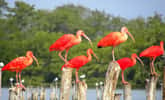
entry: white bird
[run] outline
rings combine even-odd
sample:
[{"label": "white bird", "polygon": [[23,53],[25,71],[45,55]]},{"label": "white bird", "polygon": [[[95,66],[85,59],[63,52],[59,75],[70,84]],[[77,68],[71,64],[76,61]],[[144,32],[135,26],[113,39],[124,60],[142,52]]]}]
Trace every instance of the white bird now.
[{"label": "white bird", "polygon": [[87,76],[84,74],[79,77],[82,79],[86,77]]}]

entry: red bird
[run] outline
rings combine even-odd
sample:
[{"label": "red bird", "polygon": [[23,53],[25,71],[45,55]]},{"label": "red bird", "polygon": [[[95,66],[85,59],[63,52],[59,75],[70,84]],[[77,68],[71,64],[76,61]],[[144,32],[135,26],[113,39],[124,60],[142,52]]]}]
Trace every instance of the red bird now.
[{"label": "red bird", "polygon": [[17,74],[19,73],[20,86],[19,84],[19,86],[25,89],[26,88],[22,85],[21,78],[21,71],[28,66],[29,66],[32,64],[33,60],[33,57],[36,62],[38,66],[39,65],[38,62],[38,61],[34,55],[33,55],[32,51],[27,51],[26,56],[27,57],[22,56],[22,57],[15,58],[15,59],[11,61],[2,68],[2,71],[6,71],[6,70],[14,72],[15,70],[16,74],[16,81],[18,84],[18,78]]},{"label": "red bird", "polygon": [[[67,62],[67,58],[68,50],[73,46],[78,44],[82,41],[81,36],[84,36],[90,43],[92,46],[92,42],[91,41],[85,34],[82,30],[81,30],[77,31],[76,36],[72,35],[74,34],[66,34],[61,37],[57,40],[49,47],[49,51],[61,51],[59,52],[59,56],[63,61]],[[65,57],[65,58],[60,54],[65,50],[66,50]]]},{"label": "red bird", "polygon": [[156,58],[157,57],[164,54],[164,45],[163,47],[164,43],[162,40],[160,43],[160,46],[152,46],[146,49],[140,53],[140,57],[147,57],[151,59],[149,60],[152,60],[150,64],[151,74],[153,75],[157,75],[155,76],[159,75],[155,72],[154,63],[154,62]]},{"label": "red bird", "polygon": [[124,70],[135,65],[136,63],[136,58],[139,60],[142,65],[144,65],[140,58],[139,58],[135,53],[131,55],[131,58],[126,57],[121,59],[117,60],[118,65],[119,64],[122,71],[122,82],[123,84],[127,84],[129,83],[125,81],[124,78]]},{"label": "red bird", "polygon": [[76,70],[75,74],[76,76],[76,83],[78,83],[79,82],[78,73],[79,68],[83,66],[88,63],[88,62],[92,60],[92,58],[91,54],[93,54],[93,56],[97,59],[98,59],[96,55],[95,54],[92,49],[89,48],[87,51],[87,56],[81,55],[82,56],[78,56],[70,60],[65,64],[64,64],[61,69],[62,71],[64,67],[75,68]]},{"label": "red bird", "polygon": [[98,42],[97,47],[100,48],[105,47],[112,46],[112,53],[113,61],[115,61],[114,50],[115,47],[121,43],[122,43],[126,41],[128,37],[127,34],[131,37],[133,41],[135,41],[132,35],[130,34],[132,33],[129,33],[127,28],[126,27],[122,27],[121,30],[121,32],[112,32],[107,35]]}]

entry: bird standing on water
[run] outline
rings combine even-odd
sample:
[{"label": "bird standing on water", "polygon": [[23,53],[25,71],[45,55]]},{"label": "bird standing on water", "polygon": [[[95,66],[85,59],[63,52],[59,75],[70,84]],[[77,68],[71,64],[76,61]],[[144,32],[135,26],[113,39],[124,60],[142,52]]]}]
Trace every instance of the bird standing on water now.
[{"label": "bird standing on water", "polygon": [[136,63],[136,58],[139,60],[142,65],[144,65],[140,58],[139,58],[135,53],[131,55],[131,58],[126,57],[121,59],[117,60],[117,62],[119,65],[122,71],[122,83],[124,84],[128,84],[128,82],[124,80],[124,70],[130,67],[133,67]]},{"label": "bird standing on water", "polygon": [[[57,40],[49,47],[49,51],[61,51],[59,53],[59,57],[64,61],[65,61],[66,64],[67,62],[67,58],[68,50],[73,46],[78,44],[82,41],[81,36],[85,37],[90,43],[92,47],[92,42],[91,41],[85,34],[82,30],[80,30],[78,31],[77,32],[75,37],[73,34],[66,34],[61,37]],[[65,50],[66,50],[65,57],[65,58],[60,54]]]},{"label": "bird standing on water", "polygon": [[7,69],[7,71],[16,72],[16,81],[18,84],[18,76],[17,76],[19,72],[19,78],[20,84],[16,86],[18,87],[18,86],[23,88],[24,89],[26,88],[23,86],[21,80],[22,82],[21,77],[21,71],[28,66],[30,66],[32,64],[33,60],[34,59],[39,67],[38,59],[37,61],[36,57],[33,55],[32,51],[27,51],[26,56],[27,57],[22,56],[22,57],[15,58],[15,59],[11,61],[2,68],[2,71],[6,71]]},{"label": "bird standing on water", "polygon": [[63,70],[64,67],[75,68],[76,70],[75,74],[76,76],[76,83],[80,82],[79,81],[78,74],[79,67],[80,68],[86,64],[90,61],[92,60],[92,58],[91,54],[93,54],[94,57],[98,60],[97,56],[96,55],[90,47],[87,51],[87,56],[82,55],[80,56],[75,57],[67,62],[67,63],[62,66],[61,70]]},{"label": "bird standing on water", "polygon": [[160,56],[164,54],[164,43],[162,40],[160,43],[160,46],[152,46],[146,49],[140,53],[140,57],[146,57],[150,58],[151,62],[150,65],[151,75],[157,75],[155,76],[159,75],[155,72],[154,64],[154,60],[155,62],[156,57]]},{"label": "bird standing on water", "polygon": [[121,43],[125,42],[127,39],[129,34],[130,38],[131,37],[134,42],[135,42],[135,41],[134,37],[130,34],[132,33],[129,33],[128,29],[126,27],[122,27],[121,30],[121,32],[112,32],[107,35],[98,42],[97,47],[100,48],[105,47],[112,46],[112,53],[113,61],[115,61],[114,50],[115,47]]}]

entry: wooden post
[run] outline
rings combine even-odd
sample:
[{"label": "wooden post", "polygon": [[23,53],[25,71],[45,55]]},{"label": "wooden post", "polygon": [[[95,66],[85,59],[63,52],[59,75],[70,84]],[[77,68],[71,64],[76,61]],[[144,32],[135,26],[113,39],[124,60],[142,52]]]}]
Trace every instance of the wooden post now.
[{"label": "wooden post", "polygon": [[163,99],[161,100],[165,100],[165,67],[164,65],[163,77]]},{"label": "wooden post", "polygon": [[29,87],[28,86],[26,92],[27,100],[31,100],[32,97],[31,96],[32,92],[31,94],[31,88]]},{"label": "wooden post", "polygon": [[3,68],[4,64],[3,62],[0,62],[0,99],[2,94],[1,93],[1,85],[2,81],[1,78],[2,80],[2,75],[1,68],[2,66]]},{"label": "wooden post", "polygon": [[9,100],[24,100],[24,96],[22,92],[23,92],[22,88],[17,88],[17,86],[10,88],[9,89]]},{"label": "wooden post", "polygon": [[58,100],[59,96],[58,93],[57,89],[58,91],[58,82],[56,81],[55,85],[56,83],[55,92],[56,98],[55,96],[56,100]]},{"label": "wooden post", "polygon": [[99,84],[97,82],[96,85],[96,90],[97,100],[100,100],[100,96],[99,87],[98,88]]},{"label": "wooden post", "polygon": [[77,82],[73,81],[73,87],[72,85],[73,90],[72,95],[72,100],[77,100],[77,93],[76,95],[77,91],[76,93],[77,87],[76,83]]},{"label": "wooden post", "polygon": [[32,93],[32,100],[38,100],[38,95],[39,97],[38,92],[35,88]]},{"label": "wooden post", "polygon": [[78,86],[77,89],[78,94],[77,92],[78,97],[78,100],[86,100],[87,86],[87,85],[86,83],[84,79],[81,83],[80,81],[77,86]]},{"label": "wooden post", "polygon": [[51,93],[50,94],[50,100],[57,100],[55,91],[55,87],[51,87],[52,89]]},{"label": "wooden post", "polygon": [[125,85],[124,86],[124,91],[123,89],[124,96],[124,100],[132,100],[131,91],[131,84],[127,84]]},{"label": "wooden post", "polygon": [[46,93],[45,95],[45,90],[42,86],[40,93],[40,100],[47,100],[45,99]]},{"label": "wooden post", "polygon": [[1,97],[1,74],[2,76],[1,71],[1,65],[0,68],[0,99]]},{"label": "wooden post", "polygon": [[158,77],[156,76],[151,76],[151,78],[147,80],[146,81],[146,88],[147,100],[156,100],[156,88]]},{"label": "wooden post", "polygon": [[112,61],[114,62],[110,62],[108,69],[106,73],[105,81],[104,85],[103,98],[102,100],[114,100],[114,97],[117,83],[120,71],[121,70],[119,65],[117,64],[119,63]]},{"label": "wooden post", "polygon": [[101,80],[100,85],[100,90],[101,88],[100,93],[100,98],[101,96],[100,100],[103,96],[103,90],[104,90],[103,86],[103,82]]},{"label": "wooden post", "polygon": [[63,68],[62,75],[61,85],[60,94],[60,100],[69,100],[71,85],[72,77],[72,73],[73,69],[71,68]]},{"label": "wooden post", "polygon": [[115,94],[114,99],[115,100],[120,100],[121,96],[121,95],[122,94],[119,93]]}]

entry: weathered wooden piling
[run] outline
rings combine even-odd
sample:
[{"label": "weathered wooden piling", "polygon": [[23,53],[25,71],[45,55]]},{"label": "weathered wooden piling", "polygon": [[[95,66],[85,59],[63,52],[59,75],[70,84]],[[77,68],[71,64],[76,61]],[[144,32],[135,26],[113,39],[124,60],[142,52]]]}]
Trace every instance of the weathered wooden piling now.
[{"label": "weathered wooden piling", "polygon": [[1,71],[1,65],[0,68],[0,98],[1,96],[1,74],[2,76]]},{"label": "weathered wooden piling", "polygon": [[63,68],[62,75],[61,83],[60,96],[60,100],[69,100],[71,85],[72,77],[72,73],[73,69],[71,68]]},{"label": "weathered wooden piling", "polygon": [[107,70],[105,79],[104,86],[103,96],[102,100],[114,100],[114,97],[117,83],[120,71],[121,70],[120,67],[117,62],[113,61],[112,63],[111,61],[108,67],[108,70]]},{"label": "weathered wooden piling", "polygon": [[164,65],[163,77],[163,96],[162,100],[165,100],[165,67]]},{"label": "weathered wooden piling", "polygon": [[24,100],[23,90],[24,91],[22,88],[18,88],[15,86],[16,87],[9,88],[9,100]]},{"label": "weathered wooden piling", "polygon": [[27,99],[27,100],[31,100],[32,96],[31,97],[32,93],[32,88],[31,87],[27,87],[26,93]]},{"label": "weathered wooden piling", "polygon": [[45,99],[46,95],[45,88],[42,87],[40,91],[40,100],[47,100]]},{"label": "weathered wooden piling", "polygon": [[96,94],[97,98],[96,96],[97,99],[95,100],[100,100],[100,94],[99,89],[99,85],[100,84],[96,83]]},{"label": "weathered wooden piling", "polygon": [[2,81],[1,82],[2,74],[1,69],[4,65],[4,63],[2,62],[0,62],[0,98],[1,96],[1,83]]},{"label": "weathered wooden piling", "polygon": [[55,89],[56,88],[52,87],[51,86],[52,90],[50,94],[50,100],[57,100],[56,97]]},{"label": "weathered wooden piling", "polygon": [[33,89],[32,94],[32,100],[38,100],[39,95],[37,89]]},{"label": "weathered wooden piling", "polygon": [[104,87],[103,89],[103,87],[104,85],[102,81],[100,83],[100,98],[101,96],[100,100],[103,96]]},{"label": "weathered wooden piling", "polygon": [[147,100],[156,100],[156,88],[158,77],[159,76],[151,76],[149,80],[148,78],[146,81],[146,96]]},{"label": "weathered wooden piling", "polygon": [[72,86],[73,90],[72,95],[72,100],[77,100],[77,94],[76,89],[77,91],[77,85],[75,81],[73,81],[73,85]]},{"label": "weathered wooden piling", "polygon": [[87,86],[86,82],[85,81],[84,79],[83,81],[78,83],[77,86],[77,93],[78,91],[77,96],[78,94],[77,98],[78,96],[78,100],[86,100]]},{"label": "weathered wooden piling", "polygon": [[125,84],[124,87],[123,91],[124,95],[124,100],[132,100],[131,89],[131,84]]},{"label": "weathered wooden piling", "polygon": [[121,94],[120,93],[116,93],[114,97],[114,100],[120,100],[121,96]]}]

